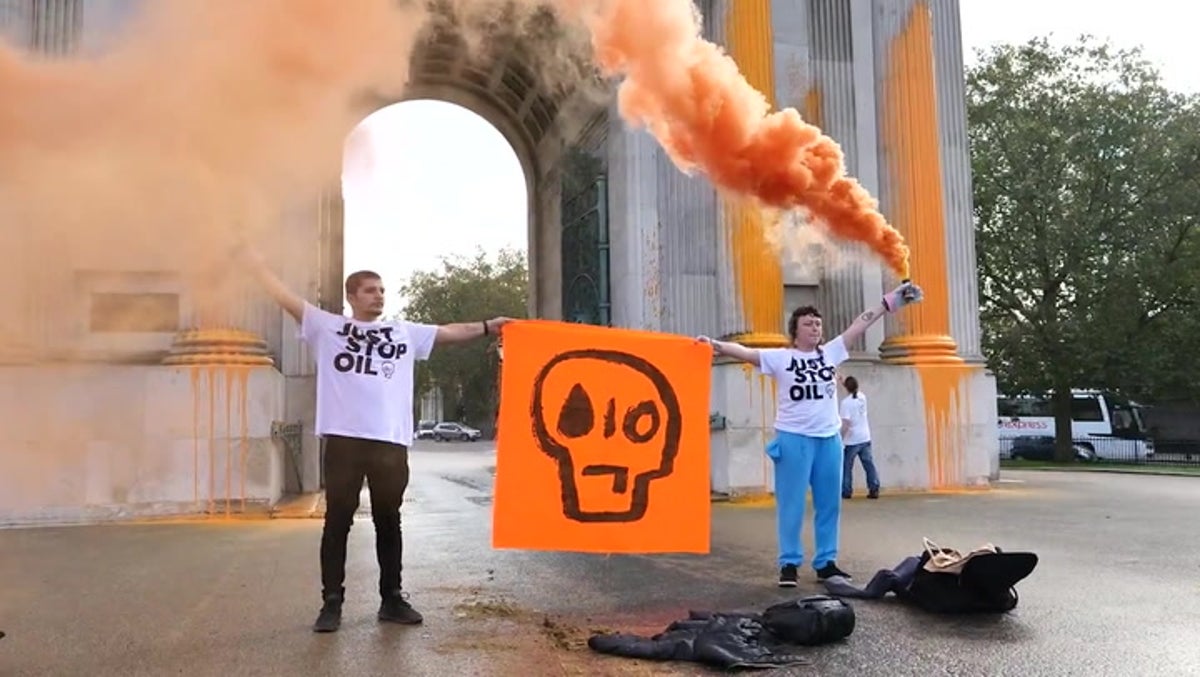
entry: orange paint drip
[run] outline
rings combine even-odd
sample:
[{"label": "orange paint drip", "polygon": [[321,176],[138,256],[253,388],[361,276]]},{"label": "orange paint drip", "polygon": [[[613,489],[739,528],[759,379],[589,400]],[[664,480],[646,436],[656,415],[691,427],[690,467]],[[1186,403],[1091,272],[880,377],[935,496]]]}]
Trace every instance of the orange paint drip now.
[{"label": "orange paint drip", "polygon": [[[620,114],[629,124],[648,128],[678,168],[687,173],[701,171],[721,190],[751,199],[773,209],[804,209],[836,237],[861,242],[877,254],[901,277],[908,277],[908,249],[900,233],[879,213],[875,199],[855,180],[846,176],[844,157],[838,144],[815,126],[804,121],[794,107],[772,112],[768,97],[739,71],[739,65],[752,72],[762,62],[735,60],[701,37],[701,21],[691,0],[612,0],[587,17],[597,62],[605,76],[624,76],[617,93]],[[757,39],[760,51],[770,50],[770,38],[741,27],[743,21],[769,27],[770,0],[737,0],[729,16],[731,44]]]},{"label": "orange paint drip", "polygon": [[[732,260],[746,333],[737,339],[747,345],[780,345],[786,343],[778,328],[783,305],[783,277],[779,257],[767,239],[766,223],[761,207],[742,199],[736,198],[724,207],[726,224],[732,229]],[[727,29],[730,52],[751,86],[770,95],[774,88],[774,65],[770,10],[769,3],[759,0],[750,0],[739,5],[730,13]]]},{"label": "orange paint drip", "polygon": [[921,0],[913,6],[905,26],[890,46],[890,67],[886,85],[884,137],[894,221],[911,246],[913,264],[921,270],[921,284],[925,293],[924,301],[907,309],[901,319],[909,334],[920,339],[907,341],[917,350],[940,348],[943,353],[949,341],[951,356],[955,353],[950,333],[948,282],[946,259],[944,206],[936,105],[937,96],[934,66],[932,15],[927,4]]},{"label": "orange paint drip", "polygon": [[971,420],[965,405],[967,401],[961,391],[961,385],[973,369],[964,365],[936,364],[917,364],[916,369],[921,381],[924,401],[927,437],[927,457],[930,489],[940,490],[961,488],[966,482],[965,461],[969,430],[962,422]]},{"label": "orange paint drip", "polygon": [[762,211],[753,205],[739,203],[725,206],[726,222],[732,224],[732,260],[745,326],[749,331],[737,339],[747,346],[770,346],[785,345],[786,341],[778,329],[784,303],[782,267],[767,238],[766,225]]},{"label": "orange paint drip", "polygon": [[912,264],[920,269],[925,300],[906,309],[898,318],[905,332],[886,341],[901,354],[892,361],[913,364],[922,383],[927,439],[927,458],[930,488],[936,490],[958,489],[967,483],[965,461],[969,430],[964,422],[970,419],[961,390],[974,368],[964,365],[951,334],[950,307],[938,118],[932,14],[926,1],[915,2],[900,33],[891,41],[884,104],[884,139],[894,222],[911,247]]},{"label": "orange paint drip", "polygon": [[[207,390],[208,408],[207,446],[208,450],[208,493],[205,512],[210,516],[215,515],[221,494],[216,485],[218,469],[218,439],[223,439],[225,456],[224,509],[226,518],[231,516],[236,502],[240,501],[241,511],[245,514],[247,498],[246,481],[250,448],[249,439],[248,386],[250,367],[245,365],[194,365],[189,367],[193,398],[194,502],[200,503],[200,476],[201,400]],[[219,405],[217,400],[219,383],[223,384],[224,410],[224,430],[218,433],[217,422]],[[238,473],[238,494],[234,494],[235,481],[234,476],[235,468]],[[236,462],[234,456],[235,444],[238,450]],[[235,442],[235,418],[238,426]]]}]

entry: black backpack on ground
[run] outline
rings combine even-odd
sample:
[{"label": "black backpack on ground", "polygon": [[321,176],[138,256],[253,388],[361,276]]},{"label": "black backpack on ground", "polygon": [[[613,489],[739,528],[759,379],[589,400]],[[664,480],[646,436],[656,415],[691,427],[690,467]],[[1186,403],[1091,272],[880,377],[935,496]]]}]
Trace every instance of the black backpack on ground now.
[{"label": "black backpack on ground", "polygon": [[1015,587],[1017,583],[1031,574],[1038,562],[1037,554],[1027,552],[1002,552],[997,547],[997,552],[973,555],[963,566],[960,573],[932,572],[924,568],[930,557],[929,552],[923,553],[915,577],[903,595],[925,611],[939,614],[1004,613],[1017,607],[1018,597]]},{"label": "black backpack on ground", "polygon": [[775,637],[788,644],[804,646],[814,646],[839,641],[849,636],[855,628],[856,618],[852,607],[840,599],[822,595],[816,595],[773,605],[764,610],[761,619],[762,625]]}]

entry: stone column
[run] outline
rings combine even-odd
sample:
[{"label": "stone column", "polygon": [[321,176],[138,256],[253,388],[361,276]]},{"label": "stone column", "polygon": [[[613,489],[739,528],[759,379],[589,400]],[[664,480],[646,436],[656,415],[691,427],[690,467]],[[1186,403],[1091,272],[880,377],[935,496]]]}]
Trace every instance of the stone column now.
[{"label": "stone column", "polygon": [[[859,112],[856,108],[856,78],[852,3],[847,1],[808,3],[808,27],[810,47],[810,77],[802,108],[808,121],[821,128],[824,133],[838,142],[844,152],[848,175],[857,176],[863,165],[858,136]],[[818,298],[829,336],[849,326],[863,309],[863,261],[869,257],[860,253],[863,247],[830,238],[825,249],[823,271]],[[853,353],[865,351],[865,339],[860,339],[848,346]],[[867,118],[873,125],[874,115]]]},{"label": "stone column", "polygon": [[972,237],[960,53],[954,53],[958,0],[872,0],[881,175],[879,196],[883,213],[904,236],[911,250],[911,277],[925,290],[926,300],[886,319],[887,337],[879,351],[886,364],[876,371],[876,398],[909,397],[907,405],[880,410],[871,427],[894,448],[894,467],[883,472],[907,484],[936,489],[986,484],[996,452],[994,381],[979,364],[964,361],[957,338],[975,342],[972,275],[975,267],[968,242]]},{"label": "stone column", "polygon": [[[754,206],[726,201],[723,207],[723,217],[728,237],[726,245],[729,265],[734,279],[734,305],[737,309],[738,326],[731,339],[750,346],[780,346],[789,343],[782,332],[783,308],[783,284],[781,258],[769,241],[763,214]],[[730,54],[750,84],[766,95],[769,101],[775,101],[774,52],[774,37],[771,0],[737,0],[727,4],[723,24],[724,41]]]},{"label": "stone column", "polygon": [[[319,287],[317,298],[320,307],[334,313],[342,313],[345,299],[343,262],[344,256],[344,231],[345,207],[341,188],[337,187],[324,192],[319,200],[317,207],[318,227],[317,233],[319,252]],[[399,280],[390,283],[400,284]]]},{"label": "stone column", "polygon": [[83,27],[83,0],[33,0],[30,9],[32,24],[32,31],[30,37],[30,46],[40,53],[55,56],[65,55],[73,51],[78,43]]},{"label": "stone column", "polygon": [[[657,199],[657,159],[660,147],[647,131],[614,124],[608,131],[607,142],[610,207],[610,244],[611,288],[614,326],[653,331],[661,330],[662,290],[660,275],[660,224]],[[615,110],[611,114],[613,119],[620,119]]]},{"label": "stone column", "polygon": [[[851,162],[853,174],[869,193],[878,196],[880,189],[880,171],[878,147],[875,47],[871,3],[850,2],[851,50],[853,54],[853,69],[856,152]],[[875,256],[867,256],[860,262],[861,287],[861,309],[869,308],[878,303],[883,292],[884,266]],[[878,322],[866,331],[864,350],[871,357],[876,356],[885,337],[885,323]]]},{"label": "stone column", "polygon": [[31,21],[28,3],[24,0],[0,0],[0,40],[20,48],[28,47],[29,40],[31,36]]},{"label": "stone column", "polygon": [[958,0],[932,0],[934,52],[937,56],[935,73],[937,82],[940,155],[944,183],[946,243],[950,329],[961,357],[970,362],[983,363],[981,337],[974,228],[970,153],[967,126],[961,19]]},{"label": "stone column", "polygon": [[[49,300],[70,289],[65,279],[55,274],[57,266],[30,265],[57,250],[52,235],[42,230],[31,229],[26,216],[0,207],[0,251],[13,253],[7,258],[4,277],[11,280],[5,287],[22,298],[13,299],[5,320],[0,320],[0,363],[21,364],[36,361],[42,352],[54,349],[53,342],[61,332],[52,324],[61,320],[49,309],[56,305]],[[0,38],[20,48],[49,57],[60,57],[72,53],[79,40],[82,27],[82,0],[0,0]]]},{"label": "stone column", "polygon": [[932,12],[928,0],[875,0],[875,58],[877,77],[881,163],[880,201],[884,214],[904,236],[910,248],[912,277],[926,291],[924,301],[887,320],[887,336],[880,353],[888,361],[903,363],[959,362],[956,344],[951,334],[945,193],[938,110],[939,85],[935,65]]}]

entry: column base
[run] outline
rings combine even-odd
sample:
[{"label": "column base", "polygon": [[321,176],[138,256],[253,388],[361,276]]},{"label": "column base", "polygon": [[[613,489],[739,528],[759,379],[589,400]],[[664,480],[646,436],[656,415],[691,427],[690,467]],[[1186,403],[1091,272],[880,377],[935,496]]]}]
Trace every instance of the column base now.
[{"label": "column base", "polygon": [[748,365],[730,360],[720,359],[712,366],[712,380],[710,414],[716,414],[722,423],[710,432],[710,445],[711,489],[716,492],[739,498],[764,496],[773,492],[774,478],[772,465],[765,453],[766,445],[774,434],[773,426],[775,415],[775,392],[774,381]]},{"label": "column base", "polygon": [[166,365],[219,365],[242,366],[274,366],[274,361],[271,357],[265,340],[252,332],[234,329],[196,329],[179,332],[162,363]]},{"label": "column base", "polygon": [[922,335],[909,335],[888,337],[880,346],[879,350],[881,359],[892,364],[963,364],[963,359],[958,354],[957,344],[951,336],[924,334]]},{"label": "column base", "polygon": [[[999,474],[999,447],[996,423],[996,386],[994,377],[981,367],[957,363],[900,364],[868,360],[851,360],[841,367],[842,373],[855,376],[870,403],[869,422],[873,442],[872,449],[884,491],[957,491],[987,489]],[[865,476],[861,465],[855,465],[853,481],[856,495],[865,494]]]}]

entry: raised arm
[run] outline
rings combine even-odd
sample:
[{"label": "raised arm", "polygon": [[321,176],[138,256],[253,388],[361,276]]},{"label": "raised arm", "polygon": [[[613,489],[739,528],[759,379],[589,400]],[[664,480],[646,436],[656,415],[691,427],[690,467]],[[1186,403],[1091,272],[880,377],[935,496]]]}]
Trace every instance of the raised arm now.
[{"label": "raised arm", "polygon": [[270,296],[299,323],[303,322],[304,300],[287,287],[270,269],[260,254],[255,250],[243,243],[238,246],[238,255],[249,267],[251,271]]},{"label": "raised arm", "polygon": [[710,344],[716,354],[731,357],[737,360],[756,366],[760,366],[760,352],[756,349],[748,348],[737,343],[733,342],[718,341],[705,336],[702,336],[697,338],[702,342]]},{"label": "raised arm", "polygon": [[502,327],[513,320],[505,317],[499,317],[488,320],[473,322],[447,324],[438,326],[434,345],[441,345],[462,343],[485,336],[499,336]]},{"label": "raised arm", "polygon": [[910,282],[906,281],[895,289],[884,296],[879,304],[863,312],[841,335],[846,344],[850,344],[856,339],[864,335],[868,328],[886,314],[895,312],[907,305],[921,301],[923,297],[922,290]]}]

